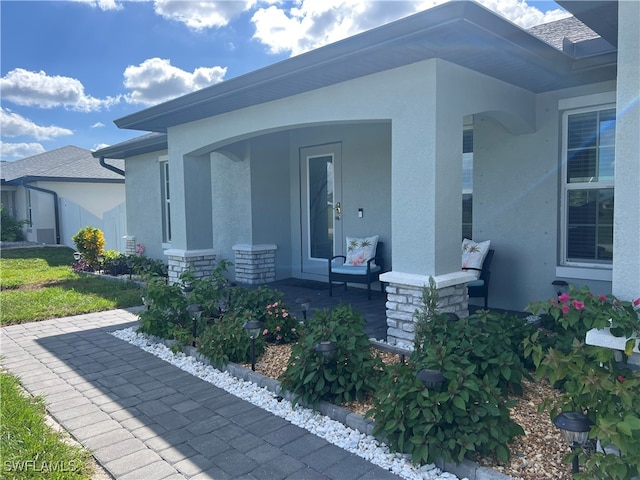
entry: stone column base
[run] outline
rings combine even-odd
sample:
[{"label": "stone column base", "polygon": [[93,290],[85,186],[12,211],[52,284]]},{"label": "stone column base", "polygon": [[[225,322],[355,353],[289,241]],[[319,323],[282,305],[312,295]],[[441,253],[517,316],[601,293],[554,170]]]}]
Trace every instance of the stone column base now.
[{"label": "stone column base", "polygon": [[237,283],[254,285],[263,284],[275,281],[275,253],[278,247],[274,244],[250,245],[248,244],[237,244],[232,247],[235,253],[235,280]]},{"label": "stone column base", "polygon": [[185,271],[190,268],[196,279],[201,278],[205,278],[211,275],[216,265],[216,253],[212,250],[189,250],[169,249],[164,252],[168,260],[168,284],[179,283],[181,274]]},{"label": "stone column base", "polygon": [[[423,287],[430,285],[428,275],[407,274],[393,271],[384,273],[380,276],[380,280],[387,283],[386,291],[387,295],[386,309],[387,323],[387,343],[403,348],[412,349],[413,345],[415,327],[414,312],[422,307],[422,299]],[[468,298],[467,283],[474,279],[473,275],[463,272],[456,272],[448,274],[436,276],[434,278],[439,298],[438,305],[439,312],[453,312],[462,318],[468,316]]]}]

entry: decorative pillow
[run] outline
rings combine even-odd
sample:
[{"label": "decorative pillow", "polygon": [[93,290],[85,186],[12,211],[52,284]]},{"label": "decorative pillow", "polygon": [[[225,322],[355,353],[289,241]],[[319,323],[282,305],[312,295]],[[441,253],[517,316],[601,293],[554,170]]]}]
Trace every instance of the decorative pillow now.
[{"label": "decorative pillow", "polygon": [[475,275],[475,279],[479,278],[483,263],[490,246],[490,241],[481,242],[477,243],[471,240],[465,238],[462,243],[462,270]]},{"label": "decorative pillow", "polygon": [[[375,257],[379,235],[364,238],[346,237],[346,247],[347,249],[345,265],[354,266],[366,266],[367,261]],[[371,266],[374,267],[376,263],[372,262]]]}]

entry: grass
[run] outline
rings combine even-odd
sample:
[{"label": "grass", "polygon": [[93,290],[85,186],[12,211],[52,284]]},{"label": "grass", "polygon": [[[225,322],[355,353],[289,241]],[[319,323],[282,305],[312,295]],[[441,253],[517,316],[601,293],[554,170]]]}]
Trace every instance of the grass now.
[{"label": "grass", "polygon": [[0,325],[4,326],[86,313],[136,306],[141,304],[140,290],[137,284],[130,282],[120,282],[74,272],[71,267],[74,261],[72,249],[60,247],[2,249],[0,261]]},{"label": "grass", "polygon": [[36,479],[45,478],[55,480],[89,479],[91,475],[91,468],[89,462],[89,454],[81,448],[65,443],[61,433],[53,431],[45,421],[45,407],[41,397],[33,398],[24,394],[16,377],[6,373],[0,373],[0,390],[2,398],[0,405],[0,457],[2,461],[0,468],[0,477],[4,479]]}]

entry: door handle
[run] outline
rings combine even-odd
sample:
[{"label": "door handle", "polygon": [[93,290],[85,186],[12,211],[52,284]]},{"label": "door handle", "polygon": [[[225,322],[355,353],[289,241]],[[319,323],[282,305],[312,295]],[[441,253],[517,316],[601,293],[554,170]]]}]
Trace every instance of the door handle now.
[{"label": "door handle", "polygon": [[341,202],[337,202],[335,208],[335,216],[336,220],[341,220],[341,214],[342,210],[341,206]]}]

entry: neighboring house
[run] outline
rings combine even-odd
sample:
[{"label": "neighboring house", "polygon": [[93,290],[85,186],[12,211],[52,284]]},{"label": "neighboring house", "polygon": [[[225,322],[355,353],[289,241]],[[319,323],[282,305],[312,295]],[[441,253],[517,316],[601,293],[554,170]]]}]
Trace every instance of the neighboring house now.
[{"label": "neighboring house", "polygon": [[124,252],[125,246],[124,236],[126,219],[124,173],[124,161],[114,161],[111,170],[103,166],[92,156],[91,151],[73,146],[68,146],[12,162],[3,162],[1,166],[1,203],[13,217],[29,221],[24,230],[26,240],[46,244],[62,244],[74,247],[72,238],[82,227],[91,226],[101,229],[105,236],[106,248]]},{"label": "neighboring house", "polygon": [[575,285],[588,284],[595,293],[613,293],[624,299],[636,298],[640,291],[640,246],[639,47],[640,1],[558,1],[576,17],[526,31],[473,2],[451,2],[114,121],[121,128],[154,132],[139,139],[99,150],[94,156],[127,160],[128,233],[144,244],[149,254],[170,261],[172,281],[190,262],[205,270],[211,258],[234,260],[236,279],[250,284],[284,277],[327,279],[326,255],[343,252],[346,236],[378,235],[385,244],[389,332],[411,317],[422,286],[434,275],[447,310],[467,310],[466,285],[471,276],[460,271],[463,218],[463,157],[465,168],[464,192],[468,214],[463,226],[477,241],[490,240],[494,253],[489,306],[521,310],[530,301],[550,298],[554,279],[563,279]]}]

